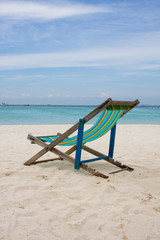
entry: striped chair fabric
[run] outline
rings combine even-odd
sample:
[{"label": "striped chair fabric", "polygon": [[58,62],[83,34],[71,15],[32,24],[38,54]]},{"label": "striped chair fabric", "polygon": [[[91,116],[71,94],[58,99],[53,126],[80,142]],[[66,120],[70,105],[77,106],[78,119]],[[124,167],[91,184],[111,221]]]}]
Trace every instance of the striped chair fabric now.
[{"label": "striped chair fabric", "polygon": [[[123,106],[117,105],[113,106],[109,106],[101,112],[99,118],[94,125],[87,130],[83,132],[83,144],[97,139],[101,137],[105,134],[115,125],[118,120],[122,115],[124,111],[129,110],[133,107],[130,106],[122,105]],[[76,136],[65,139],[61,142],[58,144],[61,146],[67,146],[76,145],[77,141],[77,134]],[[44,137],[38,137],[38,139],[42,140],[42,141],[51,143],[52,142],[59,137],[57,136],[48,136]]]}]

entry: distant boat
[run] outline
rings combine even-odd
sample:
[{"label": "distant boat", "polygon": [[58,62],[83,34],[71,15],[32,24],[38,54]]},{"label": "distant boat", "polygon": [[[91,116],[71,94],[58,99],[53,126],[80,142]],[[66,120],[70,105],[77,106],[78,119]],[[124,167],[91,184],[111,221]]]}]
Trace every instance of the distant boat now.
[{"label": "distant boat", "polygon": [[28,104],[24,104],[24,106],[31,106]]},{"label": "distant boat", "polygon": [[9,105],[3,102],[1,105],[4,106],[6,106]]}]

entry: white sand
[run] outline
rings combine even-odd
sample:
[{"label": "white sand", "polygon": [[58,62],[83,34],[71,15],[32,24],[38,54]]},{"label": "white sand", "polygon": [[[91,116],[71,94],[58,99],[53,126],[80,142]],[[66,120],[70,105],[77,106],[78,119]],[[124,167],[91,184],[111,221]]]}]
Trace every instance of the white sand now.
[{"label": "white sand", "polygon": [[[42,148],[32,144],[27,140],[27,134],[31,132],[36,135],[53,134],[59,132],[63,132],[69,126],[0,126],[0,237],[1,240],[62,240],[77,240],[81,239],[85,240],[89,239],[94,240],[159,240],[160,238],[160,125],[145,125],[141,126],[135,125],[119,125],[117,129],[115,152],[114,158],[122,163],[127,164],[135,169],[133,172],[123,172],[112,175],[107,180],[93,176],[83,170],[75,171],[72,164],[66,161],[58,161],[38,164],[38,165],[25,166],[22,164]],[[108,137],[107,135],[100,139],[88,145],[102,152],[107,153],[107,145]],[[106,174],[116,168],[103,161],[89,164]],[[45,154],[44,159],[51,158],[53,154]],[[87,158],[88,154],[84,153],[82,157]],[[61,150],[65,149],[61,146]]]}]

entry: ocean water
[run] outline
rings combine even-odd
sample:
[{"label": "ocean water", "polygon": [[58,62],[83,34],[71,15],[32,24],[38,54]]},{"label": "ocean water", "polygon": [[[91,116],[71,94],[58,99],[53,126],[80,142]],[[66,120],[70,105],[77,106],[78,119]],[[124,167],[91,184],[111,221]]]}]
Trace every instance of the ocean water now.
[{"label": "ocean water", "polygon": [[[77,122],[81,118],[82,118],[90,112],[96,107],[94,106],[0,106],[0,125],[34,125],[65,124],[73,124]],[[160,124],[160,108],[143,106],[145,107],[138,106],[133,109],[118,121],[119,124]],[[97,116],[87,123],[94,123],[98,117]]]}]

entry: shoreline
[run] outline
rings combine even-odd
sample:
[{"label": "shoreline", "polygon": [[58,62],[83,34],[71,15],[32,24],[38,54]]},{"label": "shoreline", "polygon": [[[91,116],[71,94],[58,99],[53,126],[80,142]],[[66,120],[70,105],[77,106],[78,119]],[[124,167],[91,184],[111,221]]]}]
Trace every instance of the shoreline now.
[{"label": "shoreline", "polygon": [[[37,127],[41,127],[45,126],[49,127],[50,125],[50,127],[55,126],[61,126],[59,127],[65,126],[69,126],[69,127],[74,125],[75,123],[76,125],[76,122],[72,124],[72,123],[67,124],[69,123],[63,124],[64,123],[60,124],[54,124],[56,123],[50,124],[0,124],[0,127],[4,127],[9,126],[9,127],[14,126],[18,126],[16,127],[21,126],[19,127],[23,126],[27,127],[32,126],[33,128],[33,126]],[[118,123],[117,126],[160,126],[160,124],[153,124],[149,123],[151,124],[146,123],[142,124],[135,124],[129,123],[131,124],[127,123],[129,124],[123,123]],[[94,124],[85,123],[85,126],[91,126]]]},{"label": "shoreline", "polygon": [[[1,143],[0,154],[0,213],[1,211],[0,220],[1,224],[0,229],[0,239],[4,240],[9,239],[26,240],[61,239],[65,240],[94,239],[117,239],[140,240],[152,239],[157,240],[160,238],[160,202],[159,204],[160,194],[159,186],[160,180],[160,125],[130,125],[118,124],[117,128],[114,159],[134,168],[133,172],[124,171],[119,173],[110,175],[108,180],[96,177],[82,170],[77,171],[73,169],[73,165],[66,161],[57,161],[27,166],[22,164],[42,148],[30,143],[27,139],[28,132],[34,135],[45,135],[56,134],[58,131],[62,133],[69,128],[73,124],[66,124],[64,125],[0,125],[0,139]],[[109,133],[105,136],[93,142],[86,144],[103,153],[107,152]],[[107,174],[116,168],[103,161],[98,161],[90,164],[93,168]],[[55,157],[51,153],[47,153],[43,159]],[[85,158],[89,156],[83,152],[82,157]],[[59,147],[64,152],[66,147]]]}]

